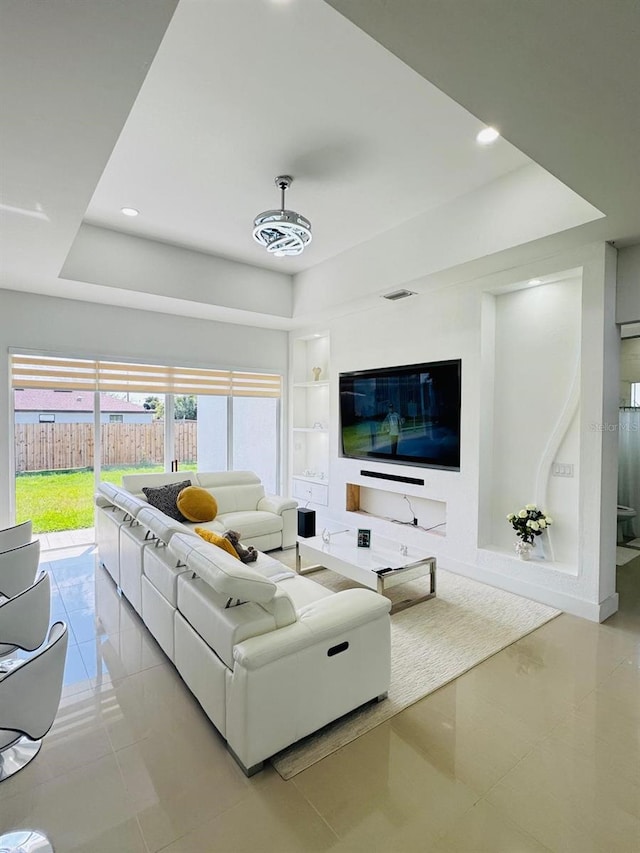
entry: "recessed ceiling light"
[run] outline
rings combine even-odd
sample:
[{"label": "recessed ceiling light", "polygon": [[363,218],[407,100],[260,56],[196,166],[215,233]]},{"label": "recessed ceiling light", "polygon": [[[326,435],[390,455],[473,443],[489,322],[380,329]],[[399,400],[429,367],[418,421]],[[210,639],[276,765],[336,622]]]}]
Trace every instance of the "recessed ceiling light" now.
[{"label": "recessed ceiling light", "polygon": [[139,210],[136,209],[131,207],[124,207],[120,209],[122,213],[127,216],[134,217],[139,215]]},{"label": "recessed ceiling light", "polygon": [[533,286],[536,285],[542,284],[542,280],[538,278],[534,278],[530,280],[529,279],[528,284]]},{"label": "recessed ceiling light", "polygon": [[477,142],[484,145],[491,144],[500,137],[500,133],[496,129],[492,127],[486,127],[479,132],[476,137]]}]

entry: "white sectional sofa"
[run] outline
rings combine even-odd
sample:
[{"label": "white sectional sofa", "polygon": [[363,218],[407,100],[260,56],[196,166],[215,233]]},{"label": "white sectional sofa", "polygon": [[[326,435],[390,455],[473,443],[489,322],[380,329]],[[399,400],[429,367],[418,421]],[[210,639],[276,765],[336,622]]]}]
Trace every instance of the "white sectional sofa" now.
[{"label": "white sectional sofa", "polygon": [[[248,776],[260,769],[265,759],[344,714],[373,699],[386,697],[390,676],[390,601],[367,589],[354,589],[334,594],[308,578],[297,575],[271,556],[260,552],[257,561],[247,565],[150,505],[140,496],[143,485],[158,485],[158,475],[137,475],[126,480],[130,490],[102,483],[96,496],[96,526],[100,559],[189,687]],[[244,471],[197,475],[200,484],[209,483],[226,518],[220,523],[238,527],[241,499],[233,494],[235,474],[238,490],[254,484]],[[258,498],[261,513],[267,505],[286,513],[292,501]],[[165,483],[186,479],[182,473],[160,476]],[[245,545],[259,541],[257,535],[243,540]],[[269,543],[272,533],[261,533]],[[228,489],[220,499],[219,489]]]}]

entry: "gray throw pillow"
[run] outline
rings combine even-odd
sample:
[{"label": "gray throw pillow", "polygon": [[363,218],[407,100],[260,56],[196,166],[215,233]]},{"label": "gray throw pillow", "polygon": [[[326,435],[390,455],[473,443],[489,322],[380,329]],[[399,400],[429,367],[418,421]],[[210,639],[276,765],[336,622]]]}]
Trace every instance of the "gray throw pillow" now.
[{"label": "gray throw pillow", "polygon": [[189,479],[179,483],[170,484],[160,487],[143,487],[142,491],[145,495],[150,505],[160,510],[170,517],[178,521],[182,522],[186,520],[180,511],[177,506],[177,499],[180,492],[185,488],[192,485]]}]

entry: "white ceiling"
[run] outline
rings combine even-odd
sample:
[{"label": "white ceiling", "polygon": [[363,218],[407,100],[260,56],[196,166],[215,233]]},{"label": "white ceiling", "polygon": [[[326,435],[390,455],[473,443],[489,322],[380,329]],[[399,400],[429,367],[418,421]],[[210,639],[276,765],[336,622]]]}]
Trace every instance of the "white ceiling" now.
[{"label": "white ceiling", "polygon": [[[474,137],[483,124],[321,0],[283,3],[267,0],[202,2],[181,0],[89,205],[85,222],[291,273],[313,266],[428,210],[443,205],[531,161],[503,139],[488,147],[478,146]],[[263,210],[280,206],[273,178],[282,173],[295,177],[285,203],[312,220],[314,241],[298,258],[273,258],[251,238],[253,216]],[[140,216],[131,219],[120,212],[123,205],[140,209]]]},{"label": "white ceiling", "polygon": [[[132,0],[122,4],[99,0],[12,0],[4,4],[0,32],[0,163],[2,170],[0,288],[282,328],[301,321],[304,293],[321,285],[331,296],[331,310],[349,297],[346,284],[377,290],[465,262],[468,275],[595,241],[640,242],[640,5],[634,0],[497,0],[489,4],[466,0]],[[315,241],[300,258],[272,259],[250,239],[254,214],[278,204],[273,178],[283,171],[295,175],[287,204],[312,219]],[[504,136],[493,148],[477,148],[473,136],[484,123],[497,123]],[[125,204],[142,210],[137,220],[126,219],[118,212]],[[502,200],[502,221],[493,216],[490,199]],[[526,185],[536,206],[516,191]],[[408,257],[407,240],[422,252]],[[511,216],[512,234],[501,226]],[[387,231],[385,242],[371,239]]]},{"label": "white ceiling", "polygon": [[606,215],[607,219],[585,233],[623,245],[640,242],[640,2],[634,0],[494,0],[482,3],[475,0],[325,0],[449,96],[502,131],[505,138]]}]

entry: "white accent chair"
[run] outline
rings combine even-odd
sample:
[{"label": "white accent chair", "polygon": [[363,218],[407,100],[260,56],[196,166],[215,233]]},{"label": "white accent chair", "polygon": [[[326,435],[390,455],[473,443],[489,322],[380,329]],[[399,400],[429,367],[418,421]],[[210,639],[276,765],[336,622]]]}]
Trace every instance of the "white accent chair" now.
[{"label": "white accent chair", "polygon": [[0,838],[0,853],[55,853],[52,845],[47,836],[37,830],[27,829],[19,829],[3,834]]},{"label": "white accent chair", "polygon": [[0,553],[17,548],[32,541],[32,522],[31,520],[0,530]]},{"label": "white accent chair", "polygon": [[15,774],[35,758],[42,744],[42,739],[50,730],[58,709],[61,695],[68,640],[68,630],[65,622],[57,622],[51,627],[46,645],[31,657],[21,662],[4,675],[0,675],[0,783]]},{"label": "white accent chair", "polygon": [[[43,570],[34,584],[11,598],[0,599],[0,672],[6,668],[6,662],[1,659],[19,648],[26,651],[34,651],[42,645],[46,637],[50,622],[51,600],[51,592],[50,575]],[[15,666],[15,660],[10,664]]]},{"label": "white accent chair", "polygon": [[0,553],[0,596],[11,598],[26,589],[34,583],[37,576],[40,556],[40,542],[37,540]]}]

